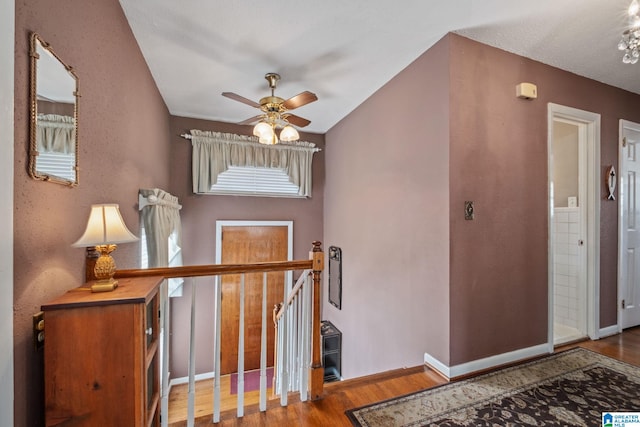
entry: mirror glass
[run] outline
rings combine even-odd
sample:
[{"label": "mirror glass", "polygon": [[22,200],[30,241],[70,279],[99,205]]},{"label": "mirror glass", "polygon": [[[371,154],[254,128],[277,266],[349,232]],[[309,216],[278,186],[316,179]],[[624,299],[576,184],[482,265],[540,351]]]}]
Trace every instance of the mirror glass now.
[{"label": "mirror glass", "polygon": [[71,67],[66,64],[55,54],[50,45],[34,33],[31,37],[30,53],[31,57],[30,94],[31,122],[29,160],[29,173],[32,178],[73,186],[78,184],[77,102],[78,92],[78,79]]},{"label": "mirror glass", "polygon": [[342,286],[342,252],[340,247],[330,246],[329,251],[329,302],[340,310],[341,308]]}]

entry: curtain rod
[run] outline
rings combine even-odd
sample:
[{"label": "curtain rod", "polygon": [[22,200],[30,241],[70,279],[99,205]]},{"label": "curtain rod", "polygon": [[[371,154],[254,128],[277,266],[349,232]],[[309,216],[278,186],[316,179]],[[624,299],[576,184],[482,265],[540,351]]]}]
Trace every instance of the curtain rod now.
[{"label": "curtain rod", "polygon": [[185,134],[178,135],[181,137],[185,139],[190,140],[194,137],[190,134],[185,133]]}]

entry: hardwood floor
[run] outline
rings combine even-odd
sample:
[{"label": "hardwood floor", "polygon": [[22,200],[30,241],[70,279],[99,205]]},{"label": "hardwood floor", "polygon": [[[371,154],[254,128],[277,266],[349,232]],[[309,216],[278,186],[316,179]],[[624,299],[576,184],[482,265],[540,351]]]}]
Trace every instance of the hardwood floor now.
[{"label": "hardwood floor", "polygon": [[[414,368],[402,369],[360,378],[325,384],[324,398],[311,402],[291,401],[288,407],[279,407],[279,401],[271,400],[268,405],[269,409],[264,413],[259,412],[256,405],[246,406],[244,418],[237,419],[235,409],[224,411],[217,426],[225,427],[240,426],[351,426],[350,422],[344,414],[346,410],[446,383],[445,379],[431,369],[420,366]],[[636,365],[640,365],[640,326],[624,331],[623,333],[596,341],[588,341],[557,347],[557,351],[579,346]],[[211,415],[197,418],[196,426],[211,426]],[[200,410],[200,414],[206,411],[210,412],[211,398],[209,393],[208,398],[203,398],[203,404],[208,405]],[[169,425],[176,427],[186,426],[186,422],[180,421]]]}]

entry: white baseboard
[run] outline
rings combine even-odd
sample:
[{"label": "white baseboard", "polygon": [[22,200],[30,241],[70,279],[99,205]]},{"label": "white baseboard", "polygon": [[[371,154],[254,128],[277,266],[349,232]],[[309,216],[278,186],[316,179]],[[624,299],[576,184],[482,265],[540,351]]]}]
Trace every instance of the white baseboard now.
[{"label": "white baseboard", "polygon": [[498,366],[515,362],[549,353],[549,345],[545,343],[535,346],[517,350],[472,361],[450,367],[441,362],[427,353],[424,356],[424,363],[436,370],[449,379],[491,368]]},{"label": "white baseboard", "polygon": [[[197,381],[211,379],[215,377],[215,373],[213,372],[210,372],[206,373],[198,374],[194,376],[196,382]],[[189,382],[189,378],[187,377],[178,377],[180,378],[171,379],[169,385],[170,388],[175,385],[185,384]]]},{"label": "white baseboard", "polygon": [[599,339],[614,335],[615,335],[621,332],[621,329],[618,324],[599,329]]}]

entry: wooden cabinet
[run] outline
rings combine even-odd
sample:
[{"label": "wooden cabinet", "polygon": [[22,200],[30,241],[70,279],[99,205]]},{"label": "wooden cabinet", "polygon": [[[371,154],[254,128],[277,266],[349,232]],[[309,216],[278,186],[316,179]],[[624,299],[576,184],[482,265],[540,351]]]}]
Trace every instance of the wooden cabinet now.
[{"label": "wooden cabinet", "polygon": [[163,279],[158,277],[151,278],[119,279],[119,286],[112,292],[92,293],[87,285],[72,290],[43,306],[45,322],[45,414],[47,426],[137,426],[146,427],[159,425],[159,287]]}]

